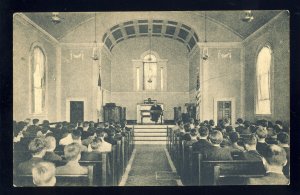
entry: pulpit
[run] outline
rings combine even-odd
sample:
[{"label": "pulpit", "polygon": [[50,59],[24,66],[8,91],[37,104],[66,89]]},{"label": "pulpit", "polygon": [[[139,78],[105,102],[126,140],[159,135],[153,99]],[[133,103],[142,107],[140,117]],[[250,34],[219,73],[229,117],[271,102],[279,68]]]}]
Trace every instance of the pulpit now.
[{"label": "pulpit", "polygon": [[119,123],[126,119],[126,109],[125,107],[117,106],[113,103],[107,103],[104,107],[103,105],[104,117],[104,122],[108,122],[112,121],[115,122],[119,122]]},{"label": "pulpit", "polygon": [[[153,121],[151,121],[151,114],[150,116],[151,110],[150,111],[151,107],[154,104],[150,103],[144,103],[146,102],[139,104],[137,104],[137,123],[146,124],[155,124],[155,122]],[[164,109],[163,104],[159,103],[156,104],[160,106],[161,106],[162,110],[162,114],[158,122],[163,123],[163,111]]]}]

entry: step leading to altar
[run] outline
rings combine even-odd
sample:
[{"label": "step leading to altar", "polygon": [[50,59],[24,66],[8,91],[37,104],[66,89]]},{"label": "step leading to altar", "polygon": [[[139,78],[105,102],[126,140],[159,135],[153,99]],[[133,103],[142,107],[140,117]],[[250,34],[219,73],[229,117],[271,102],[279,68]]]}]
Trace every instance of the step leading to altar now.
[{"label": "step leading to altar", "polygon": [[160,125],[135,125],[127,126],[133,129],[134,133],[134,140],[135,144],[150,144],[161,145],[165,145],[167,140],[167,128],[171,128],[175,125],[164,125],[158,124]]}]

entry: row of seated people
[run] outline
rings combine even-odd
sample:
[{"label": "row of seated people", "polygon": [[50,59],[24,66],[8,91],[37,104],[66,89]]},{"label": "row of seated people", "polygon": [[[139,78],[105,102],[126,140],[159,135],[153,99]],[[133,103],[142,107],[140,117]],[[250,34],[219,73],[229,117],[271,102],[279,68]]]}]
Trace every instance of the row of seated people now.
[{"label": "row of seated people", "polygon": [[[214,126],[213,120],[202,122],[204,123],[195,122],[191,119],[190,123],[183,124],[183,121],[178,121],[176,126],[172,130],[172,134],[169,133],[169,150],[174,158],[174,151],[181,142],[184,141],[186,147],[191,147],[193,152],[202,154],[204,160],[211,161],[221,161],[244,160],[252,161],[259,160],[266,166],[266,169],[272,176],[266,176],[265,180],[256,179],[251,181],[249,184],[256,184],[256,180],[260,182],[259,184],[287,184],[289,177],[289,167],[290,153],[288,128],[284,129],[281,121],[276,121],[275,125],[265,120],[260,120],[255,124],[239,119],[237,121],[237,125],[235,128],[228,124],[228,120],[221,121],[218,126]],[[275,171],[271,170],[276,166],[280,166]],[[177,158],[180,153],[176,153],[175,158]]]},{"label": "row of seated people", "polygon": [[[33,125],[29,125],[25,122],[21,122],[17,123],[17,128],[14,140],[14,174],[17,175],[31,174],[34,176],[33,168],[37,165],[38,167],[47,165],[51,173],[52,162],[56,169],[56,174],[64,174],[78,175],[87,173],[87,168],[80,165],[78,161],[81,157],[82,152],[88,153],[93,152],[99,153],[112,152],[112,146],[116,145],[119,141],[124,139],[128,147],[133,143],[130,136],[130,129],[124,124],[121,126],[112,122],[109,126],[106,124],[102,123],[91,129],[91,123],[87,122],[82,123],[78,123],[77,127],[72,124],[68,124],[64,130],[61,123],[57,123],[55,128],[51,128],[48,121],[44,121],[41,128],[38,124],[38,119],[33,119]],[[50,162],[45,164],[39,164],[42,162]],[[57,138],[59,144],[57,148]],[[27,155],[30,152],[31,157]],[[127,155],[131,152],[128,150]],[[46,169],[45,167],[40,169]],[[133,148],[129,149],[132,151]]]}]

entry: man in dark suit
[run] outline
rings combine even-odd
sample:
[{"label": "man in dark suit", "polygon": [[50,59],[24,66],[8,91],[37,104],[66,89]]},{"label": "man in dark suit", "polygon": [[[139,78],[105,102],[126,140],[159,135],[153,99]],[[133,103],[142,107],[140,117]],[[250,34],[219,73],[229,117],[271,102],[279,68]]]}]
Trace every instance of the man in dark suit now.
[{"label": "man in dark suit", "polygon": [[205,154],[207,160],[217,160],[215,161],[222,160],[232,160],[231,153],[229,149],[227,148],[223,148],[219,145],[221,144],[223,140],[223,136],[221,132],[217,130],[215,130],[209,135],[209,139],[212,145],[206,147]]},{"label": "man in dark suit", "polygon": [[278,145],[282,147],[285,151],[287,156],[287,164],[288,165],[284,166],[283,171],[285,175],[285,176],[289,177],[290,171],[290,149],[289,142],[290,138],[288,134],[286,132],[282,132],[277,135]]},{"label": "man in dark suit", "polygon": [[24,137],[36,137],[38,131],[42,130],[41,129],[39,126],[39,119],[33,119],[33,125],[30,125],[27,129],[23,134],[24,134]]},{"label": "man in dark suit", "polygon": [[263,160],[264,165],[267,171],[265,176],[260,178],[250,178],[247,183],[249,185],[288,185],[290,180],[286,178],[282,172],[283,166],[285,166],[287,162],[285,150],[281,147],[277,145],[268,145],[267,149],[266,147],[265,158],[264,157]]},{"label": "man in dark suit", "polygon": [[200,126],[199,133],[199,140],[196,142],[192,144],[192,147],[193,151],[199,152],[202,153],[206,150],[206,147],[211,146],[211,144],[207,139],[209,135],[209,131],[207,127],[203,126],[201,128]]},{"label": "man in dark suit", "polygon": [[150,110],[151,120],[155,122],[156,124],[158,121],[158,120],[162,114],[162,110],[161,106],[156,103],[156,102],[155,100],[154,105],[151,106]]},{"label": "man in dark suit", "polygon": [[261,155],[256,149],[257,143],[257,139],[255,135],[253,134],[250,135],[250,136],[244,139],[243,143],[246,150],[243,154],[243,159],[246,160],[256,160],[260,161],[262,160],[262,156]]},{"label": "man in dark suit", "polygon": [[236,122],[237,127],[236,125],[235,130],[239,133],[241,133],[243,130],[244,128],[243,121],[244,123],[243,119],[239,118],[238,118]]},{"label": "man in dark suit", "polygon": [[31,171],[34,166],[38,163],[44,161],[43,158],[46,152],[45,143],[44,139],[40,138],[34,138],[29,144],[28,148],[32,155],[32,157],[30,160],[23,162],[18,165],[18,173],[25,174],[31,174]]},{"label": "man in dark suit", "polygon": [[260,125],[256,131],[257,142],[256,149],[263,157],[264,155],[264,154],[268,145],[265,140],[268,134],[268,132],[266,128],[261,126]]}]

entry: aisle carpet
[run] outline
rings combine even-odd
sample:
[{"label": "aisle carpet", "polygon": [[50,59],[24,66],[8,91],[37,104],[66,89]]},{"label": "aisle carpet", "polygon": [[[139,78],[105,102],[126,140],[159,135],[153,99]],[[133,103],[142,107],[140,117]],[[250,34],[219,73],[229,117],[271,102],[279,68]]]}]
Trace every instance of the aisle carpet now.
[{"label": "aisle carpet", "polygon": [[178,179],[177,173],[172,172],[164,148],[166,147],[163,145],[135,145],[136,152],[128,178],[125,185],[128,186],[177,186],[176,178]]}]

